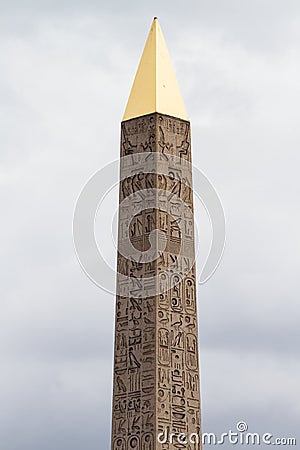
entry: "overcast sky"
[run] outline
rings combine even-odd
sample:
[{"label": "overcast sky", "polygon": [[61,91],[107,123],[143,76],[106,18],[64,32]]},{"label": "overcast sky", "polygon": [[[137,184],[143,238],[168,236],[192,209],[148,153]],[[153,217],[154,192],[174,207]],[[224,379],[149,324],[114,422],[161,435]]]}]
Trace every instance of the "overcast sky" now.
[{"label": "overcast sky", "polygon": [[[0,363],[0,450],[104,450],[109,449],[114,299],[91,283],[78,264],[72,244],[72,216],[78,194],[89,176],[119,155],[119,126],[136,69],[153,17],[158,16],[166,39],[192,125],[193,161],[212,181],[222,200],[227,220],[227,245],[221,265],[209,282],[198,289],[203,429],[218,433],[234,429],[238,420],[246,420],[250,431],[269,432],[281,437],[300,437],[299,284],[300,243],[299,235],[300,49],[300,4],[298,0],[221,0],[128,2],[81,0],[14,0],[2,2],[0,18],[0,71],[1,121],[0,132],[1,264]],[[204,210],[198,205],[196,213],[203,245],[199,268],[208,244],[209,232]],[[114,190],[104,221],[109,227],[118,196]],[[100,245],[109,253],[111,246],[100,239]]]}]

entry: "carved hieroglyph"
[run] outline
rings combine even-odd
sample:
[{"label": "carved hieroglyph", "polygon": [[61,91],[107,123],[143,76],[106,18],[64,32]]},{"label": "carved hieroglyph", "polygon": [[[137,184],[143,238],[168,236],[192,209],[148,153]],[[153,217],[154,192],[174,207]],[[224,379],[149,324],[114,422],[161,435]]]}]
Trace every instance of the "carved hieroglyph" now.
[{"label": "carved hieroglyph", "polygon": [[[195,432],[199,437],[201,427],[200,408],[198,341],[193,210],[192,179],[191,169],[185,163],[191,163],[190,122],[156,113],[125,121],[121,124],[121,156],[120,209],[119,214],[117,296],[116,300],[112,429],[112,450],[170,450],[174,448],[201,449],[201,443],[178,444],[176,438],[172,443],[158,443],[158,434],[163,432],[190,435]],[[149,252],[155,257],[132,259],[125,252],[129,247],[139,254]]]}]

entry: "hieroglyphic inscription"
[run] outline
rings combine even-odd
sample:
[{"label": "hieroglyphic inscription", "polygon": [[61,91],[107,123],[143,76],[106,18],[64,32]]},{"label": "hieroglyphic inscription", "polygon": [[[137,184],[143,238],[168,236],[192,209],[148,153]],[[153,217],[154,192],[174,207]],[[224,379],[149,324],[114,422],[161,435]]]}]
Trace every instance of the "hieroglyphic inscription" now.
[{"label": "hieroglyphic inscription", "polygon": [[[158,443],[157,435],[167,429],[169,433],[201,434],[197,312],[192,184],[192,174],[185,171],[183,167],[184,161],[191,162],[190,123],[182,120],[156,113],[123,122],[121,128],[121,157],[131,155],[126,161],[127,166],[121,164],[121,175],[126,173],[126,177],[120,181],[120,203],[130,196],[131,212],[126,205],[120,215],[118,241],[121,250],[123,241],[129,239],[134,248],[143,252],[156,245],[152,235],[154,229],[164,233],[166,245],[154,261],[142,262],[128,259],[122,254],[118,253],[118,272],[127,276],[129,280],[121,281],[117,276],[118,292],[116,302],[112,444],[112,450],[169,450],[183,446]],[[151,159],[139,165],[138,160],[140,153],[151,152],[160,155],[161,164],[151,165]],[[155,281],[156,294],[147,296],[140,294],[153,287]],[[201,450],[201,444],[189,444],[185,447],[191,450]],[[151,193],[147,196],[143,195],[144,190]],[[177,156],[174,164],[171,155]],[[182,202],[189,207],[183,210]],[[179,258],[180,250],[183,256]]]}]

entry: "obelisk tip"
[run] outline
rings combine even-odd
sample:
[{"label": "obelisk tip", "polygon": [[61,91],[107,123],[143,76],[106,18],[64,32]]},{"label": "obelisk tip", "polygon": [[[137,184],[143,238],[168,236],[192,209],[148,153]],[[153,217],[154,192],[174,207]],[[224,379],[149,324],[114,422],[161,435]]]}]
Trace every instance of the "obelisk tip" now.
[{"label": "obelisk tip", "polygon": [[185,120],[189,120],[186,111],[181,95],[176,77],[163,35],[157,17],[154,18],[138,68],[122,121],[156,112]]}]

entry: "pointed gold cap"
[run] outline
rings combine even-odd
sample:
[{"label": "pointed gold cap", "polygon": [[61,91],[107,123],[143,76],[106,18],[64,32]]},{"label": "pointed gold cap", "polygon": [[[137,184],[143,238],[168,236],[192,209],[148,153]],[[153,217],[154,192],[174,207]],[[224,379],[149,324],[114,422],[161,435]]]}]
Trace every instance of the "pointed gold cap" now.
[{"label": "pointed gold cap", "polygon": [[123,121],[155,112],[165,114],[183,119],[188,121],[188,116],[184,104],[173,67],[165,41],[157,18],[154,18],[137,71],[131,91],[123,118]]}]

